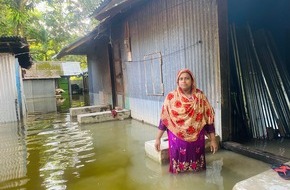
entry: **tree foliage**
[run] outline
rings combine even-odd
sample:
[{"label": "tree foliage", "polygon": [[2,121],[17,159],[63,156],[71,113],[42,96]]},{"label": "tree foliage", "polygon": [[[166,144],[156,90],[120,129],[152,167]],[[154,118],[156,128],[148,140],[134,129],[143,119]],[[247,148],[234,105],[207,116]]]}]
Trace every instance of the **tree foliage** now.
[{"label": "tree foliage", "polygon": [[[1,5],[0,10],[0,35],[5,36],[9,36],[14,35],[26,37],[29,43],[32,56],[35,61],[42,61],[51,60],[54,55],[64,47],[90,31],[97,25],[97,21],[89,17],[90,13],[97,7],[102,0],[0,0]],[[72,61],[79,61],[84,64],[87,61],[82,57],[70,56],[63,58]]]}]

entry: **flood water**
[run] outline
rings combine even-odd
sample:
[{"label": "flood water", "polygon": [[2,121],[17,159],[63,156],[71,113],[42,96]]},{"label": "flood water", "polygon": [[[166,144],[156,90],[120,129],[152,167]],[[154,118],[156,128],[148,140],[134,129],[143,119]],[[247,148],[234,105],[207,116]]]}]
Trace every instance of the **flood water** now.
[{"label": "flood water", "polygon": [[189,189],[206,190],[229,190],[238,182],[271,168],[268,164],[225,150],[220,150],[214,155],[206,154],[207,170],[199,173],[173,174],[168,173],[168,165],[161,165],[145,156],[144,142],[155,139],[157,128],[132,119],[94,124],[80,125],[76,122],[66,113],[59,114],[54,113],[29,116],[28,120],[25,125],[18,125],[17,123],[1,124],[0,129],[0,189],[43,190],[90,190],[94,189],[111,190],[172,190],[180,189],[185,190]]}]

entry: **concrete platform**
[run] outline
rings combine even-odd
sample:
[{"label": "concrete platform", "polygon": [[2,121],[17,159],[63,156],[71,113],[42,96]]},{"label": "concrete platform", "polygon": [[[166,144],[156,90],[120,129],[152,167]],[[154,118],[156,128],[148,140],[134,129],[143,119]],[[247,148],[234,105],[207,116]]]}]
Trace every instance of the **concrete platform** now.
[{"label": "concrete platform", "polygon": [[155,145],[155,140],[153,140],[145,142],[145,152],[148,157],[160,163],[160,164],[164,164],[169,162],[168,145],[167,137],[165,138],[161,138],[160,152],[156,151],[155,148],[154,143]]},{"label": "concrete platform", "polygon": [[77,121],[82,124],[92,123],[96,123],[100,122],[116,120],[121,120],[130,118],[131,115],[129,114],[131,113],[130,110],[123,109],[121,110],[116,110],[116,114],[114,117],[111,111],[106,111],[98,112],[94,113],[82,114],[77,115]]},{"label": "concrete platform", "polygon": [[76,117],[77,115],[84,114],[99,112],[112,110],[111,109],[111,105],[95,105],[93,106],[86,106],[82,107],[70,108],[70,116],[72,117]]},{"label": "concrete platform", "polygon": [[[238,182],[233,188],[233,190],[259,190],[257,189],[266,190],[289,190],[290,188],[290,180],[286,180],[282,178],[278,175],[278,173],[271,169],[259,174],[245,180]],[[290,165],[290,162],[285,163],[289,165]]]},{"label": "concrete platform", "polygon": [[[167,137],[163,137],[165,138],[161,138],[160,152],[156,151],[155,148],[154,143],[155,145],[155,140],[152,140],[145,142],[145,154],[150,158],[161,164],[165,164],[169,162],[168,145]],[[205,150],[206,152],[210,152],[210,143],[209,139],[206,138],[205,146]],[[220,137],[218,136],[216,136],[216,140],[219,145],[220,143]]]}]

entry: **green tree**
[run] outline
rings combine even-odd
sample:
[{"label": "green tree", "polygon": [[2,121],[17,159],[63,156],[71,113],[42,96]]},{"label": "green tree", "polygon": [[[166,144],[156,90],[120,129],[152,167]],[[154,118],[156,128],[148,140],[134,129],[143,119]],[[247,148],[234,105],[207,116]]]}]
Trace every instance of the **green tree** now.
[{"label": "green tree", "polygon": [[3,27],[1,31],[1,35],[8,33],[8,35],[24,36],[26,35],[25,30],[27,28],[32,15],[34,15],[30,13],[33,11],[34,5],[37,1],[38,0],[1,0],[1,26]]},{"label": "green tree", "polygon": [[[91,19],[89,16],[93,10],[97,7],[102,0],[97,1],[93,0],[0,0],[1,5],[0,14],[1,21],[0,22],[0,35],[19,35],[27,38],[30,45],[30,51],[35,61],[51,60],[52,56],[59,52],[62,48],[90,31],[97,25],[97,21]],[[69,56],[70,60],[85,62],[84,58],[75,57]]]},{"label": "green tree", "polygon": [[[38,60],[51,60],[52,56],[59,52],[62,48],[75,40],[81,36],[85,35],[89,31],[95,26],[90,24],[89,19],[86,12],[84,12],[81,6],[77,1],[59,0],[51,0],[49,1],[42,1],[42,6],[46,8],[42,10],[42,16],[40,20],[41,25],[35,22],[35,28],[38,29],[34,31],[37,36],[33,35],[37,39],[31,46],[36,53],[33,57]],[[30,32],[33,34],[33,31]]]}]

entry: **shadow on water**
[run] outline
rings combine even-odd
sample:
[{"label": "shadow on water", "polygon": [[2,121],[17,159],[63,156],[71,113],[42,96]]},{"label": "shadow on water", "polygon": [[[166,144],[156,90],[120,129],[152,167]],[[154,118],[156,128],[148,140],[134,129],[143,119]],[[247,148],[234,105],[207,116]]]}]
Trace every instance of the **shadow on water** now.
[{"label": "shadow on water", "polygon": [[0,126],[0,145],[1,149],[0,164],[0,189],[25,189],[74,190],[80,189],[85,190],[95,189],[116,190],[141,190],[200,189],[231,189],[237,182],[269,169],[269,165],[264,163],[229,151],[221,150],[215,154],[207,154],[207,170],[203,172],[174,175],[168,173],[168,165],[161,165],[146,157],[144,147],[146,141],[154,139],[156,132],[156,128],[146,124],[130,119],[126,120],[83,125],[73,122],[67,113],[50,113],[52,114],[33,115],[29,117],[25,125],[21,126],[16,123],[4,124]]}]

